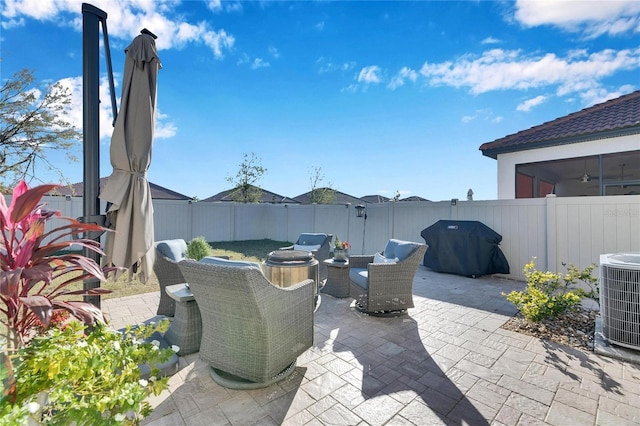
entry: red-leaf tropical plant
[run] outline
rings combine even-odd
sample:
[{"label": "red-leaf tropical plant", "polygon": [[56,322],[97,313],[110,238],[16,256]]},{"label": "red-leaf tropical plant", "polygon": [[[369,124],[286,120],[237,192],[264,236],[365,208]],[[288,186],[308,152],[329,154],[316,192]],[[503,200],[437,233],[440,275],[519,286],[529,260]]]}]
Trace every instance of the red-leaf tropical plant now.
[{"label": "red-leaf tropical plant", "polygon": [[[4,196],[0,196],[0,303],[1,321],[7,326],[6,348],[9,352],[23,346],[39,327],[47,328],[55,311],[66,311],[89,326],[104,321],[101,311],[88,302],[67,300],[69,296],[100,295],[111,291],[99,288],[88,290],[68,290],[69,285],[92,277],[104,282],[108,269],[103,270],[93,259],[67,250],[73,245],[85,248],[103,255],[99,242],[84,237],[85,233],[106,230],[100,226],[80,222],[74,219],[62,217],[58,211],[46,210],[41,197],[60,185],[45,185],[29,188],[23,180],[14,189],[11,204],[7,207]],[[47,221],[55,217],[60,225],[48,231],[44,228]]]}]

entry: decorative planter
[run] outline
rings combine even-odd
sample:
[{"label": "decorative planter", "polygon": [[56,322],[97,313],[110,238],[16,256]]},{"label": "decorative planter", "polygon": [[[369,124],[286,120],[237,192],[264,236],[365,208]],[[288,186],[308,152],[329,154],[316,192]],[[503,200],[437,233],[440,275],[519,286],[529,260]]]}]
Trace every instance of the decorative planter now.
[{"label": "decorative planter", "polygon": [[334,257],[334,261],[346,261],[348,256],[348,249],[334,249],[334,253],[333,251]]}]

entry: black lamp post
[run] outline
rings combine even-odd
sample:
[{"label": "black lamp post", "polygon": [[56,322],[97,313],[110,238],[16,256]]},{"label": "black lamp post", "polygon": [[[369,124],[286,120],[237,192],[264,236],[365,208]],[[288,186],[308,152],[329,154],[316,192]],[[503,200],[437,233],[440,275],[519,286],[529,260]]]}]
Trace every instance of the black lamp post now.
[{"label": "black lamp post", "polygon": [[365,246],[366,220],[367,220],[366,206],[361,204],[355,206],[356,212],[356,216],[364,219],[363,230],[362,254],[364,254]]}]

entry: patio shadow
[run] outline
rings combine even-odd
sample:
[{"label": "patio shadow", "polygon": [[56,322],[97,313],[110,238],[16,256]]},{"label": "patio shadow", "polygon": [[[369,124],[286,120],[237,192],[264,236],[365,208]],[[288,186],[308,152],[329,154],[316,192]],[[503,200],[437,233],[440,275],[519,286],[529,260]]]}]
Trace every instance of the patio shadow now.
[{"label": "patio shadow", "polygon": [[[349,381],[355,385],[359,383],[362,397],[365,401],[352,410],[367,422],[372,414],[376,419],[376,424],[387,416],[390,420],[396,413],[407,419],[419,419],[419,424],[460,424],[489,425],[485,417],[464,394],[460,388],[448,378],[441,364],[446,370],[455,362],[448,363],[441,358],[439,363],[432,357],[422,341],[416,320],[410,316],[391,318],[378,318],[361,314],[361,323],[358,335],[354,335],[352,331],[343,333],[340,330],[334,340],[333,351],[341,357],[340,353],[349,352],[361,367],[359,371],[360,377],[350,377]],[[354,376],[355,369],[347,374]]]}]

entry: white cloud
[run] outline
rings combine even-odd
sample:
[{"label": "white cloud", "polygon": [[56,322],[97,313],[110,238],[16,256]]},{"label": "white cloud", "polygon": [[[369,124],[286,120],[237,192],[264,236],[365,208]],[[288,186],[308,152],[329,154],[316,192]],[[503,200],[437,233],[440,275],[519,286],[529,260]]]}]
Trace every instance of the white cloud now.
[{"label": "white cloud", "polygon": [[318,67],[318,73],[322,74],[331,72],[340,71],[349,71],[355,68],[356,64],[355,62],[334,63],[331,58],[320,57],[316,60],[316,64]]},{"label": "white cloud", "polygon": [[631,85],[624,85],[615,90],[611,91],[603,89],[604,88],[595,87],[585,90],[579,93],[579,95],[585,105],[585,106],[589,106],[604,102],[611,99],[617,98],[625,94],[627,94],[637,89]]},{"label": "white cloud", "polygon": [[[68,119],[79,129],[83,129],[83,96],[82,87],[83,85],[82,76],[60,79],[59,83],[69,91],[71,95],[71,103],[68,109]],[[99,105],[99,136],[100,140],[109,142],[113,131],[113,118],[108,79],[102,76],[100,83],[99,90],[99,97],[101,101]],[[176,135],[177,129],[176,125],[170,121],[168,116],[160,113],[157,109],[156,114],[156,122],[154,134],[154,139],[170,138]],[[116,93],[118,92],[118,86],[120,79],[115,74],[114,81]],[[120,99],[116,98],[118,110],[120,106]]]},{"label": "white cloud", "polygon": [[255,58],[252,60],[246,53],[241,55],[236,64],[241,65],[249,64],[250,68],[255,70],[256,69],[265,68],[270,67],[270,63],[261,58]]},{"label": "white cloud", "polygon": [[156,120],[154,134],[154,140],[163,139],[168,139],[174,137],[177,133],[178,129],[174,122],[168,121],[169,117],[168,115],[161,113],[159,107],[156,111]]},{"label": "white cloud", "polygon": [[357,82],[367,84],[377,84],[381,82],[382,78],[380,74],[381,70],[379,66],[373,65],[374,66],[369,66],[362,68],[357,77]]},{"label": "white cloud", "polygon": [[473,95],[498,90],[522,90],[557,85],[559,94],[567,94],[581,89],[586,85],[598,85],[600,80],[622,70],[632,70],[640,67],[640,48],[617,51],[608,49],[588,55],[583,52],[575,51],[563,58],[551,53],[535,56],[526,56],[520,51],[508,51],[497,49],[486,51],[481,56],[465,55],[457,60],[440,63],[425,63],[419,72],[431,86],[450,86],[458,88],[467,87]]},{"label": "white cloud", "polygon": [[640,32],[640,3],[636,0],[601,1],[543,1],[519,0],[516,4],[515,18],[523,25],[529,27],[544,25],[553,25],[572,32],[582,32],[589,37],[595,37],[605,34],[615,35],[627,32]]},{"label": "white cloud", "polygon": [[252,69],[256,69],[270,67],[270,63],[263,60],[264,59],[259,58],[255,58],[251,66]]},{"label": "white cloud", "polygon": [[222,1],[220,0],[206,0],[206,4],[209,9],[214,12],[218,12],[222,10]]},{"label": "white cloud", "polygon": [[390,89],[394,90],[399,87],[404,85],[407,80],[411,81],[411,82],[415,83],[418,77],[418,73],[414,70],[407,67],[403,67],[396,76],[394,76],[388,86]]},{"label": "white cloud", "polygon": [[325,26],[325,22],[324,21],[320,21],[314,25],[314,27],[317,31],[321,31],[323,30]]},{"label": "white cloud", "polygon": [[276,59],[280,57],[280,53],[278,49],[277,48],[273,46],[269,46],[268,49],[269,54]]},{"label": "white cloud", "polygon": [[495,124],[499,123],[503,120],[503,116],[495,116],[491,110],[487,109],[481,109],[475,111],[473,115],[466,115],[461,118],[461,122],[464,124],[472,123],[470,122],[477,120],[481,120],[485,122],[489,122]]},{"label": "white cloud", "polygon": [[498,44],[502,41],[493,37],[487,37],[481,41],[481,44]]},{"label": "white cloud", "polygon": [[221,58],[223,55],[223,50],[230,50],[233,45],[235,41],[234,37],[227,34],[223,29],[217,32],[209,31],[204,34],[202,38],[207,46],[209,46],[213,51],[216,58]]},{"label": "white cloud", "polygon": [[[235,42],[235,38],[223,29],[212,29],[207,22],[189,22],[177,13],[175,19],[169,17],[177,3],[142,0],[121,0],[117,2],[110,0],[93,0],[91,4],[107,13],[107,25],[110,38],[129,41],[139,34],[140,28],[147,28],[159,37],[156,41],[158,50],[183,47],[186,43],[205,43],[212,51],[216,58],[222,58],[225,52],[231,50]],[[78,32],[82,31],[82,12],[81,3],[76,0],[5,0],[1,11],[3,28],[24,24],[25,19],[57,22],[62,26],[73,26]],[[234,3],[210,1],[206,4],[212,11],[219,5],[227,11]]]},{"label": "white cloud", "polygon": [[536,97],[525,101],[518,105],[516,109],[518,111],[528,112],[529,111],[534,107],[539,105],[546,101],[547,97],[542,95],[540,95]]}]

